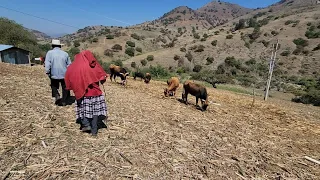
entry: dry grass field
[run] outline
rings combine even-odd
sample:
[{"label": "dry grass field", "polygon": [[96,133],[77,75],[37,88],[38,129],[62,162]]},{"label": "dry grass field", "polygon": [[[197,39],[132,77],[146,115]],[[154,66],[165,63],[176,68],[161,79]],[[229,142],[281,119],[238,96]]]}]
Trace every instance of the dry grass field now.
[{"label": "dry grass field", "polygon": [[[27,67],[4,64],[0,64],[0,165],[0,177],[10,179],[320,179],[320,166],[303,158],[307,156],[319,160],[320,156],[320,108],[293,103],[271,98],[267,103],[258,97],[252,107],[252,96],[236,94],[230,92],[208,88],[211,103],[206,113],[195,109],[195,97],[188,98],[191,105],[186,105],[173,98],[163,98],[163,89],[167,85],[163,82],[152,81],[148,85],[138,80],[129,79],[127,89],[109,81],[105,84],[108,112],[107,129],[100,129],[97,139],[93,138],[88,134],[81,132],[75,121],[74,105],[63,107],[53,105],[48,79],[45,75],[43,67]],[[181,85],[176,98],[181,98]]]}]

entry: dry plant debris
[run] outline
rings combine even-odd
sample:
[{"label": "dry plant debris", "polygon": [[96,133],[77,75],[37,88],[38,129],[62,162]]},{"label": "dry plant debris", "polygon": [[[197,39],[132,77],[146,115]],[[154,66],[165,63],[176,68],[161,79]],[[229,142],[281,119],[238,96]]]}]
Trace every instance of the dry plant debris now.
[{"label": "dry plant debris", "polygon": [[[8,179],[281,179],[318,179],[320,175],[320,166],[303,158],[307,156],[319,161],[320,155],[320,136],[319,121],[320,113],[319,108],[272,99],[266,103],[257,97],[254,108],[251,108],[252,97],[209,88],[210,100],[220,104],[221,106],[211,104],[206,112],[199,111],[192,105],[186,105],[173,98],[164,98],[163,91],[165,83],[152,80],[149,85],[129,78],[127,89],[108,80],[105,86],[108,101],[108,110],[109,118],[107,122],[108,129],[100,129],[97,140],[88,134],[80,132],[79,127],[75,122],[74,106],[60,107],[53,105],[49,83],[49,79],[44,75],[43,67],[27,67],[0,63],[0,165],[0,177]],[[181,97],[182,86],[181,85],[176,97]],[[191,104],[195,104],[195,98],[191,97],[189,100]]]}]

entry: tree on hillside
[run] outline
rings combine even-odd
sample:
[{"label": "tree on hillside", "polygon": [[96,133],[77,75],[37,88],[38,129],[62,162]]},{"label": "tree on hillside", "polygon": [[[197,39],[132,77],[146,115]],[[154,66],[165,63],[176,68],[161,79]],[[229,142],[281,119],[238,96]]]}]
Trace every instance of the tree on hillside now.
[{"label": "tree on hillside", "polygon": [[79,47],[80,46],[80,42],[77,40],[76,40],[72,43],[74,43],[74,47]]},{"label": "tree on hillside", "polygon": [[0,44],[4,44],[11,45],[24,49],[31,51],[33,56],[31,58],[40,56],[44,56],[46,52],[44,50],[40,49],[36,39],[35,35],[30,32],[23,27],[22,25],[18,24],[14,21],[6,18],[0,18]]},{"label": "tree on hillside", "polygon": [[120,51],[122,50],[122,46],[118,44],[115,44],[112,48],[113,50],[117,51],[121,50]]},{"label": "tree on hillside", "polygon": [[76,47],[71,48],[68,52],[69,56],[72,61],[74,60],[74,56],[79,53],[80,53],[80,49]]},{"label": "tree on hillside", "polygon": [[236,24],[235,29],[236,30],[244,29],[245,27],[245,20],[244,19],[240,19],[238,23]]}]

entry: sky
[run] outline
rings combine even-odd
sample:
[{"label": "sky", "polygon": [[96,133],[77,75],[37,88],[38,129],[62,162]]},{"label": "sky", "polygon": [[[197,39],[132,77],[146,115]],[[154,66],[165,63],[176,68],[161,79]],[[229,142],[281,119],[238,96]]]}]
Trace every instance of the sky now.
[{"label": "sky", "polygon": [[[124,26],[133,25],[159,18],[165,13],[179,6],[187,6],[193,9],[197,9],[212,1],[213,0],[111,0],[30,0],[0,0],[0,17],[5,17],[14,20],[18,23],[26,27],[40,31],[52,36],[57,36],[63,34],[76,32],[78,29],[93,25],[118,26]],[[250,8],[265,7],[279,1],[280,0],[224,0],[227,2],[238,4],[244,7]],[[32,16],[43,18],[48,20],[39,19]],[[50,20],[55,22],[46,21]],[[20,12],[26,13],[24,14],[18,12]]]}]

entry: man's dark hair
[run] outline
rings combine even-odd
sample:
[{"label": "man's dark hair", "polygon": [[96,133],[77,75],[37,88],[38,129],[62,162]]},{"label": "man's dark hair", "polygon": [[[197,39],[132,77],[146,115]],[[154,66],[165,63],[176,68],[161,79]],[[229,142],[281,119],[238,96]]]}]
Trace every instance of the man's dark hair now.
[{"label": "man's dark hair", "polygon": [[58,47],[61,48],[61,45],[52,45],[52,48]]}]

